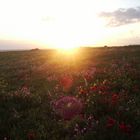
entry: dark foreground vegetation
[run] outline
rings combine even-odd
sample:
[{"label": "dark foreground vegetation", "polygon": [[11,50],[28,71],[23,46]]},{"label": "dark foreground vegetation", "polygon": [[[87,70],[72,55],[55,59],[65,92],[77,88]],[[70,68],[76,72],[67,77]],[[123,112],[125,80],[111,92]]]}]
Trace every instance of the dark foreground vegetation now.
[{"label": "dark foreground vegetation", "polygon": [[50,50],[23,51],[19,52],[0,52],[0,140],[140,140],[140,47],[136,46],[130,46],[128,47],[117,47],[111,48],[107,47],[103,48],[82,48],[76,53],[72,55],[68,55],[57,53],[56,51]]}]

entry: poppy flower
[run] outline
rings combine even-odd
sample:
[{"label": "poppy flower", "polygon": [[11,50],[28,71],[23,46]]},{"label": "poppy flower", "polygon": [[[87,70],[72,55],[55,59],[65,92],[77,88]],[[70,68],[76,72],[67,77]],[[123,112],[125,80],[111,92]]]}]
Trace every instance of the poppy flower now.
[{"label": "poppy flower", "polygon": [[130,134],[132,129],[131,125],[127,125],[122,122],[122,123],[119,124],[119,127],[121,131],[127,134]]},{"label": "poppy flower", "polygon": [[71,88],[73,84],[73,80],[72,77],[68,76],[63,76],[65,77],[60,78],[60,83],[65,90],[67,90]]},{"label": "poppy flower", "polygon": [[35,140],[35,133],[33,131],[30,131],[30,133],[29,131],[27,135],[28,139],[29,140]]},{"label": "poppy flower", "polygon": [[106,124],[107,128],[111,128],[115,125],[116,121],[116,120],[110,117],[109,117],[107,121],[107,126]]}]

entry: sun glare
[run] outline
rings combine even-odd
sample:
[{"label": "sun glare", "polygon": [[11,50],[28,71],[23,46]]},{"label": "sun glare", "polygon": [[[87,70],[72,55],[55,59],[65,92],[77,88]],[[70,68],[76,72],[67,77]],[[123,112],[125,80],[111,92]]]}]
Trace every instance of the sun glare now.
[{"label": "sun glare", "polygon": [[79,47],[71,46],[67,46],[69,45],[65,46],[57,46],[56,49],[58,52],[64,55],[73,55],[77,52],[78,48]]}]

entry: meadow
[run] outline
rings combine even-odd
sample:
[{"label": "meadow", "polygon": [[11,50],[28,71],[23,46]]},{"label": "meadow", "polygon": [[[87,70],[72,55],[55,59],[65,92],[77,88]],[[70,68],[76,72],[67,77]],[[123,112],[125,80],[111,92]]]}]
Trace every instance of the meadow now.
[{"label": "meadow", "polygon": [[65,54],[52,50],[36,50],[22,51],[0,52],[0,140],[139,140],[140,138],[140,46],[127,46],[125,47],[115,47],[93,48],[81,48],[74,54],[65,55]]}]

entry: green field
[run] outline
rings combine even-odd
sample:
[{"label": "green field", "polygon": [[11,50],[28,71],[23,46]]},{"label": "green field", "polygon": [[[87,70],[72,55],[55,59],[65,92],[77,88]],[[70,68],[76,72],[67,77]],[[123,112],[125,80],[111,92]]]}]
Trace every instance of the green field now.
[{"label": "green field", "polygon": [[126,47],[89,48],[80,48],[75,54],[67,55],[59,53],[54,50],[41,50],[19,51],[0,52],[0,140],[139,140],[140,138],[140,46],[128,46]]}]

